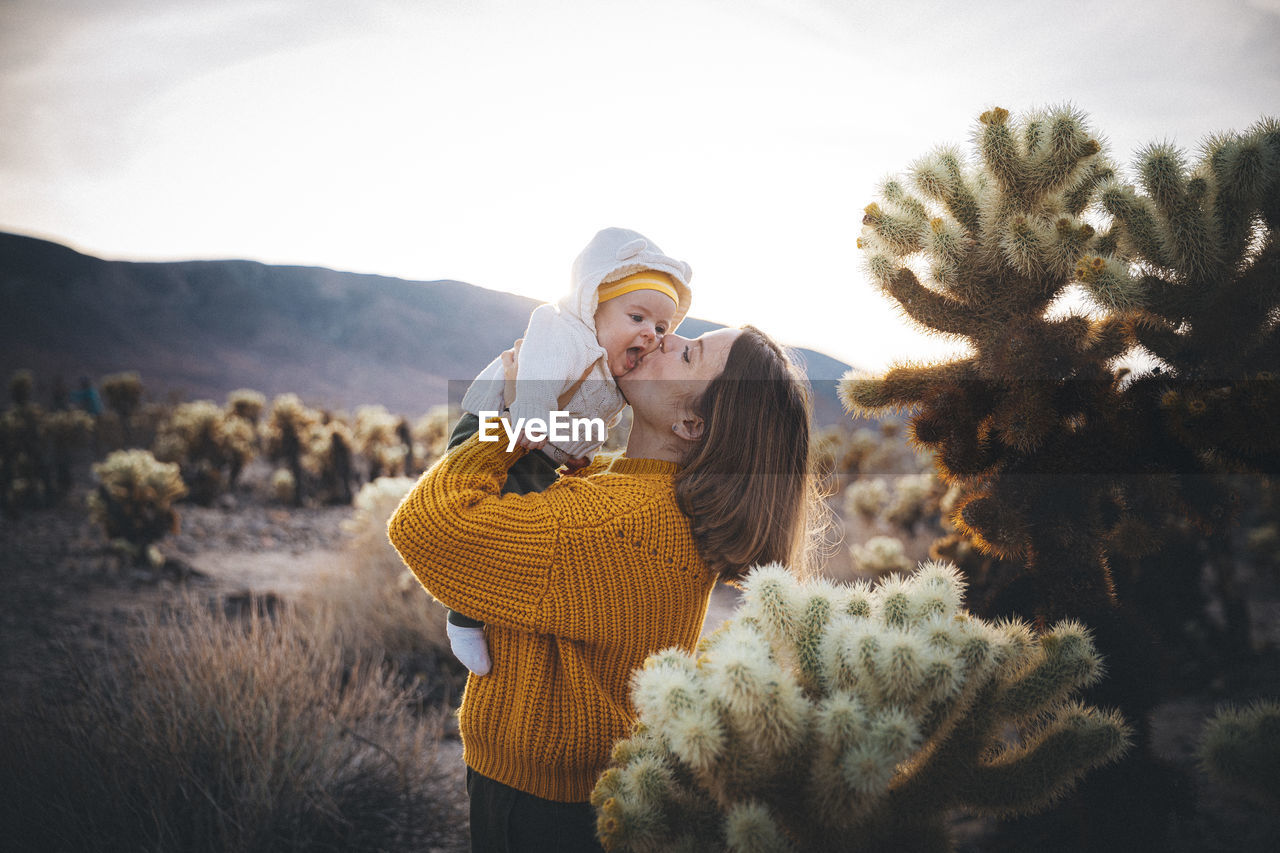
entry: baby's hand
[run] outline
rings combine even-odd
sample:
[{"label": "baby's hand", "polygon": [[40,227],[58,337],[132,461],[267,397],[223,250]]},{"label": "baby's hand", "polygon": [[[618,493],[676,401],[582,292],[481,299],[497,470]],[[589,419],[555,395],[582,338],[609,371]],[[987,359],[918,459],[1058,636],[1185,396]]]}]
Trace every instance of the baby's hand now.
[{"label": "baby's hand", "polygon": [[512,348],[503,352],[501,358],[504,374],[504,405],[508,407],[514,403],[516,397],[518,368],[518,357],[523,342],[522,338],[516,340]]},{"label": "baby's hand", "polygon": [[516,442],[517,446],[523,447],[531,451],[537,450],[548,444],[548,439],[544,439],[535,442],[530,440],[527,434],[522,432],[518,437]]},{"label": "baby's hand", "polygon": [[571,457],[565,461],[564,466],[566,470],[565,476],[580,476],[580,472],[590,464],[591,460],[589,457]]}]

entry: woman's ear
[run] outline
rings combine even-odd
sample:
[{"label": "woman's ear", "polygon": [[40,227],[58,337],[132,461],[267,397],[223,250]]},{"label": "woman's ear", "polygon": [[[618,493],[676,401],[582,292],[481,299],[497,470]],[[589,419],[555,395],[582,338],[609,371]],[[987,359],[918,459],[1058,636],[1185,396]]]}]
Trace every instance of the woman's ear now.
[{"label": "woman's ear", "polygon": [[704,429],[704,423],[702,418],[695,415],[689,415],[672,425],[673,432],[679,437],[685,440],[694,441],[698,440],[702,437]]}]

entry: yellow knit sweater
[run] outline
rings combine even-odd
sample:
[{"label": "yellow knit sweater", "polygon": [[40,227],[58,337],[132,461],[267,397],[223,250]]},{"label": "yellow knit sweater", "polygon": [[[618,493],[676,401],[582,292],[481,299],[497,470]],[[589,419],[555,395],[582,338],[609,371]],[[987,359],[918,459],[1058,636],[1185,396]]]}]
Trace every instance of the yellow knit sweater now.
[{"label": "yellow knit sweater", "polygon": [[525,451],[505,452],[505,442],[481,442],[474,436],[440,460],[407,495],[389,523],[390,539],[424,587],[448,607],[485,621],[493,665],[490,675],[468,679],[459,716],[466,764],[485,776],[539,797],[564,802],[585,801],[608,760],[613,742],[629,733],[633,715],[629,697],[630,675],[650,654],[673,645],[690,650],[697,642],[715,579],[699,559],[686,518],[675,502],[673,478],[678,468],[670,462],[618,457],[588,477],[564,477],[542,493],[499,496],[508,466]]}]

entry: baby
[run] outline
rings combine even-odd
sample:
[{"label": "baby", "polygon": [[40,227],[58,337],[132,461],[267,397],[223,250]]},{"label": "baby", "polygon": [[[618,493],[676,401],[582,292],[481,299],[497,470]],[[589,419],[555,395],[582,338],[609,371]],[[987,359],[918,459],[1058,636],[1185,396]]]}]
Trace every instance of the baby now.
[{"label": "baby", "polygon": [[[666,256],[656,244],[634,231],[609,227],[596,234],[572,265],[572,291],[556,303],[535,308],[524,336],[517,367],[516,395],[506,419],[513,425],[536,418],[550,424],[552,411],[565,412],[570,420],[598,419],[612,428],[626,403],[614,380],[635,368],[643,357],[657,348],[663,335],[678,326],[690,307],[690,265]],[[519,443],[536,449],[511,465],[503,492],[522,494],[544,490],[556,480],[559,465],[594,456],[605,436],[587,429],[569,441],[535,441],[524,435]],[[500,356],[485,368],[467,390],[461,404],[463,414],[450,437],[449,447],[460,444],[480,429],[478,413],[503,411],[504,372]],[[453,654],[474,674],[484,676],[492,668],[481,622],[449,610],[447,632]]]}]

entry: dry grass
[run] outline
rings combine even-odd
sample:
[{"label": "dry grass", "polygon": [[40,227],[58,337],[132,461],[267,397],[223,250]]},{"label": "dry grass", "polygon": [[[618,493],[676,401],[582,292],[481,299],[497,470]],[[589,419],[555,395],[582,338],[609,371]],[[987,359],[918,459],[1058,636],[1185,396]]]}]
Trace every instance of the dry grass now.
[{"label": "dry grass", "polygon": [[331,615],[344,648],[351,654],[385,654],[403,668],[433,669],[422,661],[441,663],[452,660],[447,644],[445,610],[424,591],[391,544],[386,533],[388,520],[415,480],[400,478],[379,478],[365,485],[355,497],[353,517],[343,524],[350,537],[339,572],[315,584],[304,603]]},{"label": "dry grass", "polygon": [[7,708],[0,743],[0,829],[9,849],[243,851],[416,849],[456,833],[465,822],[460,793],[440,781],[444,759],[438,754],[443,718],[414,716],[392,673],[366,656],[347,664],[336,646],[333,621],[314,608],[305,614],[283,605],[267,616],[254,606],[244,618],[230,618],[191,600],[131,628],[110,653],[71,665],[80,693],[70,703]]}]

